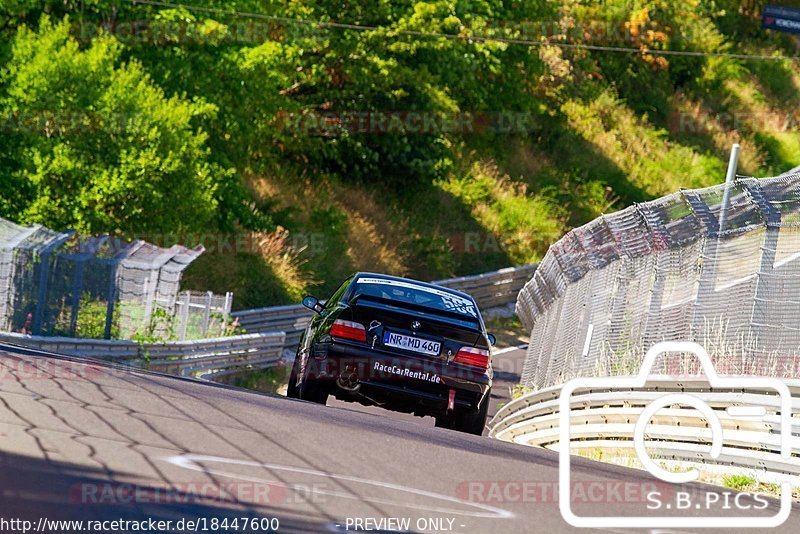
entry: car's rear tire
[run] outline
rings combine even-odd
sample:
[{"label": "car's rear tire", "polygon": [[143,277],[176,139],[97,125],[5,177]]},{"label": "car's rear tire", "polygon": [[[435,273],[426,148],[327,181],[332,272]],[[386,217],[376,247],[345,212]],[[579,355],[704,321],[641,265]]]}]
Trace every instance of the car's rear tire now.
[{"label": "car's rear tire", "polygon": [[450,415],[446,416],[439,416],[435,417],[435,427],[438,428],[453,429],[455,424],[454,416]]},{"label": "car's rear tire", "polygon": [[488,416],[489,394],[487,393],[480,408],[477,412],[458,412],[445,416],[436,417],[435,422],[435,426],[439,428],[445,428],[476,435],[482,435],[485,427]]},{"label": "car's rear tire", "polygon": [[487,395],[477,413],[465,413],[456,418],[455,430],[480,436],[483,432],[485,428],[488,415],[489,396]]},{"label": "car's rear tire", "polygon": [[299,374],[300,355],[297,354],[294,360],[287,387],[287,397],[294,398],[299,398],[299,391],[297,386],[297,382]]},{"label": "car's rear tire", "polygon": [[329,387],[325,384],[315,380],[310,380],[307,378],[299,385],[299,398],[308,401],[323,405],[326,404],[330,392]]}]

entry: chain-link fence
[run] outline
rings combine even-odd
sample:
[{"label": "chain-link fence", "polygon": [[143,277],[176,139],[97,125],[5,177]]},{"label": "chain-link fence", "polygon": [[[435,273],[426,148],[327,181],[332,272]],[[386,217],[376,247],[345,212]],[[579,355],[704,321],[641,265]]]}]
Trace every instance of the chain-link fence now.
[{"label": "chain-link fence", "polygon": [[200,339],[225,335],[234,333],[234,328],[230,320],[230,316],[232,301],[232,294],[228,292],[225,296],[216,295],[210,292],[182,291],[178,296],[175,303],[174,326],[174,337],[180,340],[193,339]]},{"label": "chain-link fence", "polygon": [[139,336],[144,339],[193,339],[223,335],[229,328],[231,296],[179,294],[180,278],[186,267],[203,252],[202,246],[191,250],[177,245],[166,249],[141,241],[129,242],[107,236],[85,237],[72,232],[55,232],[40,226],[22,227],[0,218],[0,330],[39,335],[115,339],[128,339]]},{"label": "chain-link fence", "polygon": [[661,340],[695,341],[704,345],[723,372],[797,377],[800,363],[800,171],[767,179],[737,179],[730,188],[729,206],[722,217],[725,185],[698,190],[687,190],[608,215],[572,231],[551,247],[541,264],[518,297],[517,312],[531,337],[521,382],[526,387],[539,388],[560,383],[576,376],[635,373],[646,349]]}]

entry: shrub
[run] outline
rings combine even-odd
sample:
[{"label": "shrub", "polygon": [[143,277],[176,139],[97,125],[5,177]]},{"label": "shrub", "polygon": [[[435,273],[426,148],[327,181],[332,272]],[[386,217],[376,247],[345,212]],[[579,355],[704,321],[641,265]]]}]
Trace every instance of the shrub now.
[{"label": "shrub", "polygon": [[179,96],[167,97],[135,60],[121,62],[122,47],[112,36],[96,37],[85,50],[70,35],[69,19],[54,24],[45,15],[36,31],[21,26],[13,42],[11,58],[0,76],[7,93],[0,100],[0,108],[6,120],[16,120],[17,127],[0,149],[2,182],[14,183],[20,192],[9,215],[21,221],[41,223],[56,228],[74,227],[80,231],[121,233],[181,231],[204,228],[217,222],[219,194],[234,177],[232,172],[210,162],[205,133],[193,126],[195,117],[213,115],[215,108],[199,99],[190,100]]}]

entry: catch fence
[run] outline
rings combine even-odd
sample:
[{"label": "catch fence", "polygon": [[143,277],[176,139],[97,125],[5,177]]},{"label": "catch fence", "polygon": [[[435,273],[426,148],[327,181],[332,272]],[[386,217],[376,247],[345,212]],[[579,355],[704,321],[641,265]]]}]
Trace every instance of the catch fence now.
[{"label": "catch fence", "polygon": [[558,384],[576,376],[634,374],[646,350],[658,341],[694,341],[704,346],[714,359],[736,373],[789,377],[797,376],[797,362],[800,352],[800,171],[766,179],[738,178],[730,187],[728,208],[723,212],[724,185],[695,190],[686,190],[603,217],[574,230],[552,246],[518,297],[516,310],[531,335],[521,383],[532,390]]},{"label": "catch fence", "polygon": [[230,321],[231,295],[217,296],[210,294],[179,293],[180,279],[185,268],[204,251],[202,247],[190,249],[178,245],[162,248],[140,240],[128,241],[109,236],[82,236],[72,231],[56,232],[37,225],[25,227],[0,219],[0,331],[49,336],[63,336],[84,338],[129,339],[133,337],[173,339],[203,338],[226,334]]}]

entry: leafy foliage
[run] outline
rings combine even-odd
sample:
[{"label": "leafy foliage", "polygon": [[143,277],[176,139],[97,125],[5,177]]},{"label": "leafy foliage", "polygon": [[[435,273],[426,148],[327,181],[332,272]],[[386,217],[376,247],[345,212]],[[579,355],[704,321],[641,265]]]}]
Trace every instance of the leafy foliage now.
[{"label": "leafy foliage", "polygon": [[40,223],[60,228],[72,226],[82,231],[124,233],[182,231],[202,228],[216,221],[221,185],[233,178],[233,172],[211,162],[204,132],[193,125],[196,117],[213,115],[216,108],[199,98],[167,97],[136,60],[121,62],[122,46],[110,36],[100,36],[83,50],[70,34],[69,18],[55,24],[44,16],[37,32],[22,26],[13,41],[12,56],[1,75],[6,94],[0,101],[5,118],[19,125],[4,151],[4,169],[18,193],[14,203],[22,221]]},{"label": "leafy foliage", "polygon": [[[288,237],[265,249],[204,258],[187,275],[197,289],[237,290],[237,302],[258,305],[291,300],[310,287],[326,292],[354,269],[378,269],[430,279],[482,271],[541,258],[548,244],[570,227],[612,210],[685,187],[703,186],[722,180],[730,143],[742,144],[741,171],[752,175],[774,173],[797,165],[800,154],[795,121],[783,129],[766,120],[799,106],[800,69],[796,63],[657,55],[654,50],[680,50],[797,55],[792,38],[760,29],[760,2],[736,0],[661,0],[553,1],[450,0],[361,2],[258,0],[199,0],[184,8],[146,5],[119,0],[0,0],[0,118],[4,127],[0,155],[0,216],[95,232],[134,233],[197,231],[289,231]],[[438,119],[467,115],[495,119],[500,115],[526,119],[520,129],[446,127],[440,122],[421,132],[403,123],[410,115]],[[558,47],[562,43],[632,48],[629,53]],[[489,41],[485,37],[534,41],[535,46]],[[739,117],[736,128],[719,120],[720,116]],[[331,27],[331,22],[361,25],[360,29]],[[314,246],[292,247],[298,236]],[[478,235],[481,247],[463,245]]]}]

